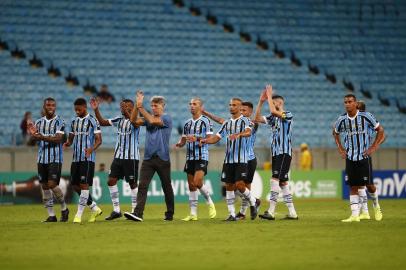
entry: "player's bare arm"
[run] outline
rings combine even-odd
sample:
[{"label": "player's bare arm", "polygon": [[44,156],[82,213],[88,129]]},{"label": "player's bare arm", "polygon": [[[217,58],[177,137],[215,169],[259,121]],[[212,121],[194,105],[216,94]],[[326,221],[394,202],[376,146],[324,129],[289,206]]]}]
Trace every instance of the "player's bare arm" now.
[{"label": "player's bare arm", "polygon": [[136,93],[135,104],[136,104],[133,109],[129,118],[130,120],[130,121],[134,127],[138,127],[144,124],[144,119],[138,116],[139,112],[138,107],[138,102],[137,104],[138,98],[138,92],[143,92],[140,90],[139,89]]},{"label": "player's bare arm", "polygon": [[216,135],[217,136],[212,136],[205,138],[204,138],[199,141],[199,145],[206,144],[214,144],[220,141],[221,139],[221,137]]},{"label": "player's bare arm", "polygon": [[63,148],[65,149],[71,146],[73,142],[74,136],[74,135],[71,131],[68,136],[67,141],[63,144]]},{"label": "player's bare arm", "polygon": [[266,122],[263,118],[261,114],[261,112],[263,105],[267,99],[266,89],[265,91],[264,89],[261,93],[258,103],[256,107],[254,121],[256,123],[266,123]]},{"label": "player's bare arm", "polygon": [[384,132],[384,129],[380,124],[376,130],[377,134],[373,143],[364,153],[365,156],[369,156],[373,154],[379,147],[379,146],[384,140],[385,136]]},{"label": "player's bare arm", "polygon": [[[144,95],[142,91],[138,91],[137,94],[137,101],[136,106],[141,115],[145,118],[145,120],[149,122],[152,125],[162,127],[164,124],[161,118],[161,117],[156,116],[152,115],[147,111],[145,109],[143,106],[143,103]],[[150,105],[153,106],[154,106],[154,104]]]},{"label": "player's bare arm", "polygon": [[202,114],[206,116],[216,122],[220,124],[223,124],[225,120],[224,119],[209,112],[205,110],[202,110]]},{"label": "player's bare arm", "polygon": [[101,133],[96,133],[95,136],[95,142],[93,146],[94,147],[92,147],[85,149],[86,155],[86,157],[90,157],[91,154],[97,150],[102,143],[102,137]]},{"label": "player's bare arm", "polygon": [[175,146],[178,148],[179,148],[183,147],[186,143],[187,139],[186,140],[186,136],[182,136],[176,144]]},{"label": "player's bare arm", "polygon": [[347,155],[345,150],[341,143],[341,139],[339,134],[338,134],[334,129],[332,133],[335,140],[336,145],[340,155],[343,159],[347,159],[346,158]]},{"label": "player's bare arm", "polygon": [[273,115],[280,118],[284,118],[285,116],[283,111],[278,111],[276,108],[272,98],[273,92],[273,90],[272,85],[267,85],[266,88],[267,98],[269,106],[270,112]]},{"label": "player's bare arm", "polygon": [[58,133],[54,135],[48,135],[48,136],[40,134],[41,133],[37,132],[31,135],[31,137],[35,140],[40,141],[44,141],[52,143],[61,143],[63,140],[63,135],[62,133]]},{"label": "player's bare arm", "polygon": [[99,109],[99,100],[98,102],[97,98],[94,97],[90,99],[90,104],[92,109],[94,110],[96,119],[98,120],[101,126],[110,126],[110,122],[108,120],[104,119]]}]

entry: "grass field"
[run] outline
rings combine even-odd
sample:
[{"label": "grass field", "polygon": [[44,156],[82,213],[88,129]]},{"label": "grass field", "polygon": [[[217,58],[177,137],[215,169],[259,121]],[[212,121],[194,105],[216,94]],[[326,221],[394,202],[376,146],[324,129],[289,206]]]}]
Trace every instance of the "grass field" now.
[{"label": "grass field", "polygon": [[[77,225],[72,223],[45,224],[38,222],[47,215],[41,205],[14,206],[0,206],[0,269],[136,269],[328,269],[402,269],[406,261],[406,200],[382,200],[381,205],[384,212],[384,220],[380,222],[372,220],[354,224],[344,224],[339,221],[349,215],[348,203],[340,200],[296,200],[296,206],[300,217],[300,221],[277,221],[247,220],[229,224],[221,220],[227,216],[226,207],[223,203],[217,205],[218,217],[214,220],[207,219],[206,205],[199,205],[200,221],[188,223],[179,220],[188,213],[188,205],[178,204],[174,222],[162,222],[164,205],[147,205],[143,223],[136,223],[122,219],[111,222],[103,221],[104,217],[111,211],[111,205],[102,205],[104,212],[102,218],[94,224]],[[281,218],[287,209],[283,204],[279,204],[277,217]],[[71,221],[77,206],[71,205]]]}]

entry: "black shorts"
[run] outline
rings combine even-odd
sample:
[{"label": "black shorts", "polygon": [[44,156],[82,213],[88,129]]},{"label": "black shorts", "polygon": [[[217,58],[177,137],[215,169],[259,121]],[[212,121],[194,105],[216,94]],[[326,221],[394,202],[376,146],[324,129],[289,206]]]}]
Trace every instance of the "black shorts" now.
[{"label": "black shorts", "polygon": [[39,181],[41,183],[46,183],[50,180],[54,181],[55,182],[59,185],[61,174],[62,163],[53,163],[45,164],[39,163],[37,164]]},{"label": "black shorts", "polygon": [[238,181],[244,181],[244,183],[247,179],[248,166],[247,163],[233,163],[227,164],[229,163],[224,163],[223,165],[223,169],[221,177],[221,181],[226,183],[230,183],[232,184],[237,182]]},{"label": "black shorts", "polygon": [[139,162],[138,160],[124,159],[119,159],[115,158],[112,163],[110,168],[109,177],[111,177],[119,179],[124,179],[128,183],[137,183],[138,177],[138,170]]},{"label": "black shorts", "polygon": [[347,158],[346,161],[346,175],[345,179],[346,183],[350,186],[362,186],[366,185],[373,184],[372,169],[372,161],[371,157],[367,157],[359,161],[352,161]]},{"label": "black shorts", "polygon": [[244,182],[247,184],[251,184],[253,180],[257,165],[257,159],[255,158],[253,159],[248,161],[248,165],[247,178]]},{"label": "black shorts", "polygon": [[184,167],[184,172],[188,174],[194,175],[196,171],[202,170],[206,176],[207,172],[208,161],[204,160],[187,160]]},{"label": "black shorts", "polygon": [[92,187],[94,174],[95,167],[95,163],[91,161],[82,161],[78,162],[72,162],[71,167],[71,185],[87,184]]},{"label": "black shorts", "polygon": [[278,179],[280,181],[287,181],[289,180],[288,175],[290,169],[291,159],[292,159],[290,155],[286,154],[280,154],[282,155],[273,156],[272,159],[272,178]]}]

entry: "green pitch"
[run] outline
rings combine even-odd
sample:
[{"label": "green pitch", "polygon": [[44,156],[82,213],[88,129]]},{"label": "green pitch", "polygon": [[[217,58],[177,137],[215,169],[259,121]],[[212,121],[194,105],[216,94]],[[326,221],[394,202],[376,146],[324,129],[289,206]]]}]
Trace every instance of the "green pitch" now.
[{"label": "green pitch", "polygon": [[[188,223],[180,221],[188,212],[188,206],[184,204],[177,205],[174,222],[162,222],[164,205],[147,205],[143,223],[136,223],[122,219],[111,222],[104,221],[104,217],[111,211],[111,205],[102,205],[103,215],[95,224],[76,225],[71,223],[76,209],[75,205],[70,206],[71,214],[69,223],[45,224],[38,222],[46,217],[45,210],[41,205],[15,206],[0,206],[0,269],[67,269],[71,270],[84,269],[201,269],[356,269],[402,269],[406,261],[406,200],[380,200],[384,215],[384,220],[380,222],[372,220],[354,224],[343,224],[339,220],[350,216],[348,202],[337,200],[316,201],[312,200],[295,200],[300,221],[265,221],[261,220],[226,223],[221,220],[227,216],[225,203],[217,205],[218,217],[214,220],[208,220],[206,205],[199,204],[199,222]],[[283,204],[279,204],[277,218],[281,218],[287,209]],[[88,208],[83,220],[88,218]],[[122,209],[127,210],[128,206],[124,205]]]}]

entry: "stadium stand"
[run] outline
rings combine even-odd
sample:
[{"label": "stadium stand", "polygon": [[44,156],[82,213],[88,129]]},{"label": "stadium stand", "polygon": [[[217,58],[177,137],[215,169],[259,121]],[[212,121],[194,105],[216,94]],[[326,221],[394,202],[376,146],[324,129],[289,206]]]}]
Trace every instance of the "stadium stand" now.
[{"label": "stadium stand", "polygon": [[[184,7],[178,7],[171,0],[118,0],[56,1],[2,0],[0,4],[0,39],[8,43],[8,50],[0,50],[0,83],[2,114],[0,145],[8,145],[18,143],[19,123],[25,110],[32,110],[35,118],[39,116],[42,98],[51,95],[58,100],[60,114],[68,121],[73,116],[72,105],[75,98],[84,95],[82,88],[86,85],[98,87],[105,82],[116,98],[133,97],[136,89],[141,87],[147,95],[162,94],[168,99],[168,113],[174,117],[173,142],[178,138],[177,127],[190,116],[187,109],[189,98],[198,95],[206,101],[205,108],[224,117],[228,116],[228,99],[233,96],[239,96],[256,104],[259,93],[266,83],[273,83],[277,92],[286,97],[287,107],[295,116],[295,147],[305,141],[313,147],[333,146],[331,127],[338,114],[342,112],[342,97],[347,91],[341,82],[345,79],[353,84],[357,95],[362,97],[360,84],[366,94],[371,94],[371,99],[365,98],[368,107],[385,126],[388,137],[385,147],[406,147],[405,128],[406,118],[395,105],[406,106],[406,93],[403,79],[405,72],[405,5],[398,1],[392,1],[383,7],[370,0],[360,6],[358,1],[342,1],[338,4],[328,1],[309,1],[304,4],[300,1],[225,1],[186,1]],[[119,103],[108,104],[103,104],[102,111],[107,118],[117,115]],[[269,50],[259,49],[256,42],[243,42],[239,32],[248,33],[252,41],[259,39],[269,45]],[[112,129],[104,130],[104,145],[113,146],[115,137]],[[268,145],[267,130],[263,127],[258,134],[258,146]],[[46,70],[52,64],[61,71],[61,77],[49,77]],[[33,68],[27,63],[34,55],[44,63],[44,67]],[[78,79],[79,86],[67,86],[65,78],[70,74]],[[26,53],[25,59],[17,59],[10,55],[17,47]],[[272,51],[275,45],[285,54],[284,58],[276,57]],[[318,67],[321,74],[316,75],[309,73],[308,64]],[[229,24],[235,29],[232,33],[224,31],[222,24]],[[291,61],[292,52],[302,65],[293,65]],[[323,74],[329,74],[338,81],[331,84]],[[202,16],[193,16],[190,11],[191,6],[200,12]],[[381,100],[388,100],[389,106],[383,106]],[[209,13],[212,20],[209,24],[206,17]]]}]

